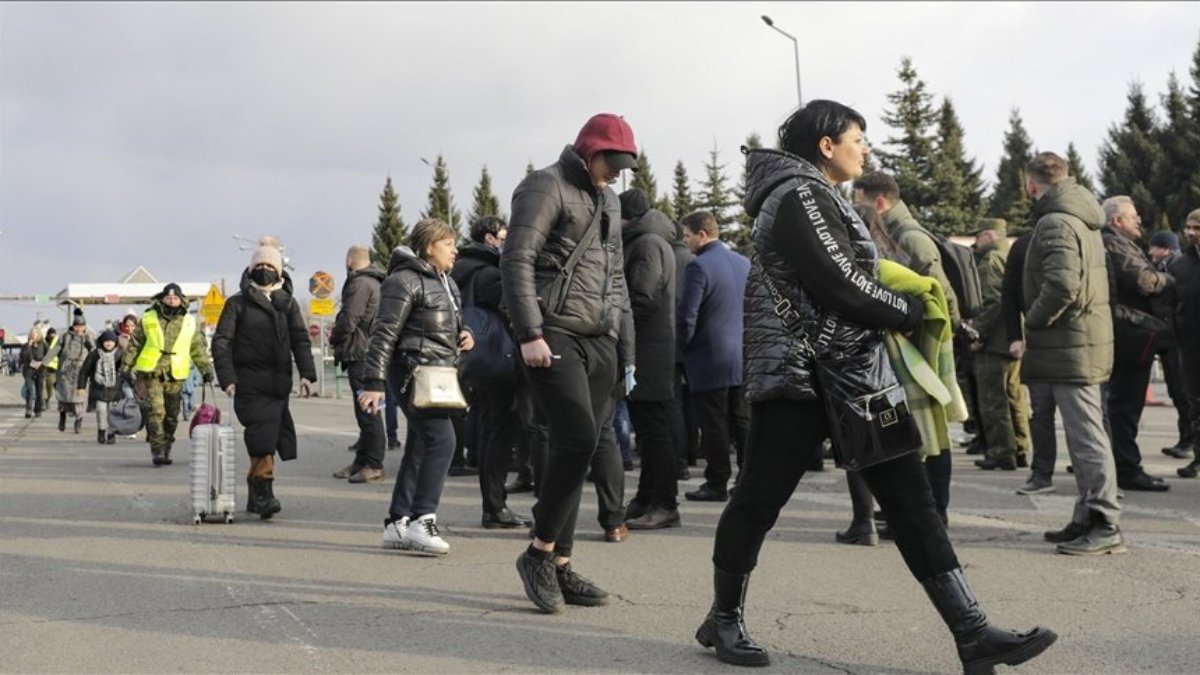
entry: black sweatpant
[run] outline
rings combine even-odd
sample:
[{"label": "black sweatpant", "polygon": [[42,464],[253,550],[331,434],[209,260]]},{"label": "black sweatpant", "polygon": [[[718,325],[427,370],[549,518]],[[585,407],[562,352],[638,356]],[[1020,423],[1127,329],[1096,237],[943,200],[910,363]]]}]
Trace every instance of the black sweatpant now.
[{"label": "black sweatpant", "polygon": [[678,491],[677,480],[677,454],[674,447],[669,424],[669,406],[673,406],[674,401],[637,401],[630,399],[628,406],[641,453],[641,473],[635,500],[646,507],[657,506],[669,509],[676,508]]},{"label": "black sweatpant", "polygon": [[541,416],[549,425],[549,447],[543,475],[538,478],[538,500],[534,507],[535,535],[542,541],[555,543],[558,555],[570,557],[582,488],[598,444],[602,425],[610,419],[613,406],[612,392],[617,381],[616,342],[606,337],[576,337],[548,331],[544,337],[552,353],[559,356],[549,368],[529,368]]},{"label": "black sweatpant", "polygon": [[[749,439],[738,487],[719,520],[714,547],[713,562],[718,569],[731,574],[748,574],[755,568],[765,536],[774,526],[780,511],[790,498],[802,476],[829,433],[821,401],[776,400],[752,404]],[[914,577],[923,580],[960,566],[937,513],[925,470],[916,452],[866,469],[860,472],[886,514],[901,554]]]},{"label": "black sweatpant", "polygon": [[1177,412],[1177,425],[1179,434],[1178,445],[1189,446],[1198,439],[1194,439],[1190,423],[1192,415],[1191,408],[1184,383],[1184,376],[1182,370],[1182,359],[1179,348],[1173,347],[1159,353],[1168,394]]}]

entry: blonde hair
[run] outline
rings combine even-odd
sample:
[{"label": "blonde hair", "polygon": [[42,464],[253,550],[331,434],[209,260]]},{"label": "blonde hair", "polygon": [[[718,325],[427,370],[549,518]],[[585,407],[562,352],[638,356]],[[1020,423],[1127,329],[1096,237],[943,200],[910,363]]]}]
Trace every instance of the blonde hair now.
[{"label": "blonde hair", "polygon": [[457,234],[454,229],[443,220],[436,218],[425,218],[415,225],[409,237],[408,243],[414,254],[422,259],[426,259],[428,248],[436,242],[446,239],[457,239]]},{"label": "blonde hair", "polygon": [[28,332],[26,340],[28,344],[45,338],[41,328],[38,324],[34,324]]},{"label": "blonde hair", "polygon": [[347,259],[350,263],[350,267],[354,269],[359,269],[364,268],[370,264],[370,249],[363,245],[356,245],[349,247],[346,255]]}]

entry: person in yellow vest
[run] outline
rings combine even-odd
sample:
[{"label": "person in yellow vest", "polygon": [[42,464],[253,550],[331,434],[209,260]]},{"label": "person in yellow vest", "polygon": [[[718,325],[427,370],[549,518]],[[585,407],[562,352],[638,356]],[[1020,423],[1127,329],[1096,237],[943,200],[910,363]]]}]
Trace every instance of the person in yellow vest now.
[{"label": "person in yellow vest", "polygon": [[141,322],[132,333],[123,361],[123,371],[134,378],[134,386],[138,397],[145,405],[147,440],[150,446],[154,466],[172,464],[170,454],[180,414],[182,388],[194,362],[206,384],[213,381],[213,370],[203,334],[198,330],[195,317],[187,313],[188,301],[177,284],[169,282],[142,316]]}]

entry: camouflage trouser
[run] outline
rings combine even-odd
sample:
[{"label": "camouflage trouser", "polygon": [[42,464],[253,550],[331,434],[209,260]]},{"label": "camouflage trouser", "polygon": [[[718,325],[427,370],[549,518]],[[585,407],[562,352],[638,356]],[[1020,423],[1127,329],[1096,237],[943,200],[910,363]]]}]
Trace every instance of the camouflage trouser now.
[{"label": "camouflage trouser", "polygon": [[1020,362],[1000,355],[977,351],[973,356],[975,376],[977,381],[981,426],[988,443],[987,454],[988,458],[1008,458],[1029,453],[1031,444],[1029,427],[1030,411],[1029,402],[1019,379]]},{"label": "camouflage trouser", "polygon": [[138,377],[146,387],[147,394],[145,404],[147,440],[152,450],[169,451],[174,441],[181,407],[182,382],[162,380],[156,377],[144,378]]}]

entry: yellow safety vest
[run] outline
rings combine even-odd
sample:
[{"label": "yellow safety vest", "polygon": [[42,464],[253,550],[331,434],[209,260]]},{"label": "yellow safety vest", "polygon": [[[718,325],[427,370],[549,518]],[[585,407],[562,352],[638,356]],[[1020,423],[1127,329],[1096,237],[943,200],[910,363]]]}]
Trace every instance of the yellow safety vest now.
[{"label": "yellow safety vest", "polygon": [[[153,310],[148,310],[143,314],[142,327],[145,337],[145,342],[135,364],[135,371],[150,373],[155,371],[163,353],[164,334],[157,312]],[[170,353],[170,373],[173,380],[184,381],[190,376],[191,360],[190,353],[192,340],[195,334],[196,322],[194,317],[188,313],[183,320],[183,324]]]},{"label": "yellow safety vest", "polygon": [[[52,370],[57,370],[59,363],[59,357],[56,355],[53,359],[45,364],[47,369]],[[49,344],[48,351],[52,351],[59,342],[59,336],[56,334],[53,339]]]}]

